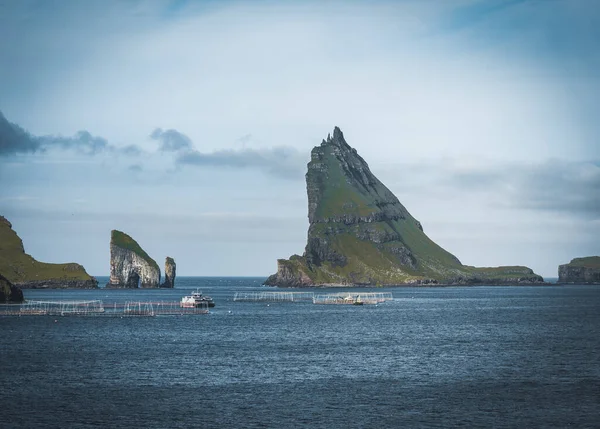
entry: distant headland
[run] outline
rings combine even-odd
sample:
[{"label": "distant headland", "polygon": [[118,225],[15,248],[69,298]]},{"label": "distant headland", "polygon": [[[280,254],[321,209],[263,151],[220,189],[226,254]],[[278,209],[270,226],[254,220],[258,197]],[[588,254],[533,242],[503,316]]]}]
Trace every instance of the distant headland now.
[{"label": "distant headland", "polygon": [[56,264],[40,262],[25,252],[22,240],[12,228],[12,224],[4,217],[0,215],[0,274],[13,284],[21,288],[98,288],[98,281],[88,274],[82,265],[75,263]]},{"label": "distant headland", "polygon": [[589,257],[575,258],[570,263],[561,265],[560,264],[558,272],[559,276],[558,283],[596,284],[600,284],[600,256],[591,256]]}]

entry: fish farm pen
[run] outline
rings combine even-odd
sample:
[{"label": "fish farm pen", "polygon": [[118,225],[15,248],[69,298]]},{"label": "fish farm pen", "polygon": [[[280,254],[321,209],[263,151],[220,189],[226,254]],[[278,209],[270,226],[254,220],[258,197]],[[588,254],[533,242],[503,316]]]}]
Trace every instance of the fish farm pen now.
[{"label": "fish farm pen", "polygon": [[233,300],[239,302],[311,302],[315,304],[376,304],[388,301],[393,300],[393,296],[391,292],[345,292],[321,294],[316,294],[313,292],[237,292],[234,296]]},{"label": "fish farm pen", "polygon": [[233,301],[248,302],[299,302],[303,301],[308,302],[313,301],[314,296],[314,292],[236,292]]},{"label": "fish farm pen", "polygon": [[209,314],[208,304],[204,303],[195,307],[181,307],[179,302],[153,302],[137,301],[117,302],[106,305],[100,300],[77,301],[73,300],[62,300],[60,301],[28,301],[22,304],[12,304],[0,305],[0,316],[38,316],[42,315],[55,316],[112,316],[116,317],[131,316],[181,315]]},{"label": "fish farm pen", "polygon": [[373,304],[384,303],[382,302],[393,300],[393,296],[391,292],[342,292],[340,293],[318,294],[314,296],[313,303],[318,304]]}]

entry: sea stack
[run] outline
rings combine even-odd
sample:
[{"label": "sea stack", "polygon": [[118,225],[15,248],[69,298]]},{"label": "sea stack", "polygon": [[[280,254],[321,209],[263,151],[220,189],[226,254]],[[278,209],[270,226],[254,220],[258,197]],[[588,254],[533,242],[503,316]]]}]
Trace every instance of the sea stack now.
[{"label": "sea stack", "polygon": [[558,283],[575,283],[596,284],[600,284],[600,256],[591,256],[589,257],[575,258],[569,264],[560,265],[558,270],[559,278]]},{"label": "sea stack", "polygon": [[173,258],[169,257],[166,257],[165,264],[165,280],[161,287],[166,288],[174,288],[176,273],[176,264]]},{"label": "sea stack", "polygon": [[12,228],[12,224],[4,217],[0,215],[0,275],[14,285],[20,288],[82,288],[86,289],[99,287],[96,279],[88,274],[82,265],[73,262],[60,264],[40,262],[25,252],[22,240]]},{"label": "sea stack", "polygon": [[158,288],[160,284],[160,270],[158,265],[139,245],[135,240],[125,233],[117,230],[111,230],[110,253],[110,279],[107,288]]},{"label": "sea stack", "polygon": [[346,141],[341,130],[336,126],[332,134],[312,151],[306,175],[309,225],[307,243],[302,256],[294,255],[288,259],[278,259],[277,272],[266,280],[266,285],[293,287],[328,285],[345,285],[349,286],[370,285],[437,284],[523,284],[542,283],[543,279],[527,267],[519,266],[488,268],[478,268],[463,265],[456,257],[432,241],[424,232],[421,223],[412,216],[391,191],[374,176],[367,164]]}]

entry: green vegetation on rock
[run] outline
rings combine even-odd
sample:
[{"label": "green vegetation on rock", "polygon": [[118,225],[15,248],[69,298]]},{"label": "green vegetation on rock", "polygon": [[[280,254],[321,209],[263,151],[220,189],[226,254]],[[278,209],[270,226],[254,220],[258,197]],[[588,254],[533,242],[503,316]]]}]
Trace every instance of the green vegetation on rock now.
[{"label": "green vegetation on rock", "polygon": [[140,246],[134,239],[127,234],[123,232],[116,230],[111,230],[111,240],[110,244],[131,251],[139,256],[143,259],[150,265],[154,267],[159,271],[159,267],[155,260],[150,257]]},{"label": "green vegetation on rock", "polygon": [[7,278],[12,283],[26,287],[30,284],[52,281],[59,283],[56,287],[62,287],[72,285],[76,287],[94,287],[98,284],[95,279],[86,272],[83,266],[75,263],[68,263],[58,264],[38,262],[31,256],[25,253],[22,241],[12,227],[11,223],[4,217],[0,215],[0,274]]},{"label": "green vegetation on rock", "polygon": [[278,272],[267,280],[265,284],[287,286],[341,285],[383,285],[420,284],[535,283],[544,280],[527,267],[512,267],[480,268],[465,266],[453,255],[433,242],[423,231],[421,224],[412,216],[387,187],[372,174],[366,162],[346,142],[341,131],[336,127],[333,134],[312,150],[306,178],[307,183],[309,227],[307,244],[303,256],[294,255],[288,260],[278,259]]},{"label": "green vegetation on rock", "polygon": [[582,267],[589,268],[600,269],[600,256],[592,256],[588,257],[574,258],[568,265],[575,267]]},{"label": "green vegetation on rock", "polygon": [[591,256],[589,257],[574,258],[569,264],[560,265],[558,270],[559,278],[558,283],[587,283],[600,284],[600,256]]}]

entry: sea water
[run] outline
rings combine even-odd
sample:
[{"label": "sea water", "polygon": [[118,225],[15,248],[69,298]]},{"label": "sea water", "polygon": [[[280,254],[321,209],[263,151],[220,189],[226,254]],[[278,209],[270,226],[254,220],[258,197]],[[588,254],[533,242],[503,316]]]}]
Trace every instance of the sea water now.
[{"label": "sea water", "polygon": [[[0,317],[0,427],[5,428],[61,427],[86,428],[123,427],[158,428],[201,427],[214,428],[318,428],[481,427],[600,427],[600,287],[582,286],[403,288],[365,289],[393,293],[394,300],[377,305],[317,305],[307,302],[293,303],[233,302],[234,292],[276,290],[262,286],[263,278],[179,278],[173,290],[24,290],[25,299],[101,299],[106,304],[128,301],[176,301],[198,287],[217,304],[207,315],[139,317],[67,317],[45,316]],[[337,291],[332,289],[315,289],[315,293]]]}]

